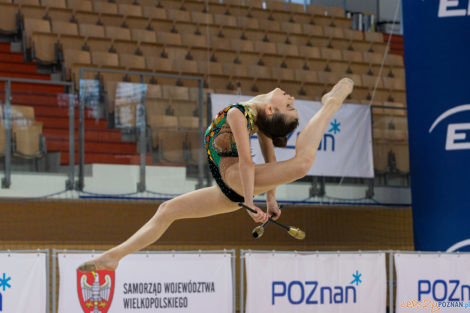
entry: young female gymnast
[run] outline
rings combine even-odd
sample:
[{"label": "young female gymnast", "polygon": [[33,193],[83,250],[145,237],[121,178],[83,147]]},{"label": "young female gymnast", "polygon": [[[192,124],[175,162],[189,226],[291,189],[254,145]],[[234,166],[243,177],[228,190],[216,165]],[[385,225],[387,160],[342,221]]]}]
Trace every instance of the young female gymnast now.
[{"label": "young female gymnast", "polygon": [[[237,202],[242,202],[258,213],[248,213],[256,223],[264,223],[272,213],[279,219],[280,213],[275,197],[275,187],[292,182],[305,176],[313,164],[320,141],[329,122],[353,88],[353,80],[344,77],[321,99],[323,106],[311,119],[299,135],[296,142],[296,155],[287,161],[276,162],[273,146],[286,146],[287,135],[298,126],[298,114],[294,106],[294,97],[277,88],[269,93],[257,96],[245,102],[229,106],[220,112],[206,131],[204,140],[210,169],[218,185],[193,191],[162,203],[152,218],[125,242],[82,264],[78,269],[84,272],[104,269],[115,270],[119,262],[124,256],[146,247],[159,239],[169,226],[177,219],[205,217],[234,211],[240,208]],[[257,132],[262,153],[266,161],[266,164],[253,164],[250,148],[250,135]],[[266,192],[267,214],[253,204],[253,196]]]}]

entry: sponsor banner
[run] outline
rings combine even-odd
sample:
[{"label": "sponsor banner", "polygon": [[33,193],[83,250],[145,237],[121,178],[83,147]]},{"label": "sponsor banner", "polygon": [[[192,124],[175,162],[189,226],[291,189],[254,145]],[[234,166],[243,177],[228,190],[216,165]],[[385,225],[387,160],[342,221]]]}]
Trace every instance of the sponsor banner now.
[{"label": "sponsor banner", "polygon": [[58,253],[60,277],[59,300],[59,313],[93,313],[146,312],[181,312],[232,313],[233,307],[231,254],[132,254],[122,259],[116,271],[100,271],[89,273],[82,273],[76,269],[81,263],[93,257],[89,254],[70,254]]},{"label": "sponsor banner", "polygon": [[[370,178],[374,176],[371,130],[371,115],[369,106],[356,104],[344,104],[331,120],[321,141],[315,161],[308,174],[319,176],[358,177]],[[312,117],[323,106],[320,102],[300,100],[295,100],[295,105],[299,114],[299,127],[290,135],[286,148],[275,148],[276,156],[279,161],[290,159],[295,155],[295,143],[298,135]],[[212,110],[213,117],[226,106],[248,100],[253,97],[247,96],[228,95],[220,94],[211,94]],[[251,136],[251,145],[255,163],[265,163],[259,146],[257,136]]]},{"label": "sponsor banner", "polygon": [[[470,229],[466,223],[470,218],[470,202],[468,197],[470,170],[469,162],[470,156],[470,93],[468,76],[470,72],[470,40],[470,0],[437,0],[433,1],[403,0],[403,12],[408,118],[409,131],[411,183],[415,246],[416,250],[433,251],[444,251],[455,245],[461,251],[470,251],[470,244],[464,240],[470,239]],[[429,225],[438,225],[440,232]]]},{"label": "sponsor banner", "polygon": [[329,313],[350,312],[373,313],[386,313],[386,282],[385,253],[369,254],[320,254],[310,255],[263,253],[250,253],[245,255],[247,284],[246,313],[268,312],[273,313],[284,313],[288,312],[297,313]]},{"label": "sponsor banner", "polygon": [[47,293],[46,260],[47,254],[43,253],[0,253],[0,312],[29,313],[46,313],[47,303]]},{"label": "sponsor banner", "polygon": [[431,313],[438,312],[449,313],[470,312],[470,254],[439,254],[395,254],[395,264],[397,276],[396,313],[405,313],[422,312]]}]

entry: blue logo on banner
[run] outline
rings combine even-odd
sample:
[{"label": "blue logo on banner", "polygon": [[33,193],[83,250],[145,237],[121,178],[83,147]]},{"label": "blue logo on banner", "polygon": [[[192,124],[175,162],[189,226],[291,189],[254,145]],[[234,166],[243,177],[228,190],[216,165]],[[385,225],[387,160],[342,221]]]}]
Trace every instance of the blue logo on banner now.
[{"label": "blue logo on banner", "polygon": [[[445,143],[445,150],[461,150],[470,149],[470,136],[467,135],[470,134],[470,123],[448,123],[446,138]],[[441,114],[434,122],[429,130],[430,134],[438,124],[445,119],[452,116],[452,115],[467,111],[470,111],[470,104],[454,107]]]},{"label": "blue logo on banner", "polygon": [[355,283],[357,287],[361,282],[362,284],[362,280],[360,279],[362,275],[363,274],[358,273],[360,272],[356,270],[356,273],[354,274],[353,275],[354,280],[350,283],[353,284]]},{"label": "blue logo on banner", "polygon": [[[0,277],[0,290],[1,288],[3,292],[4,290],[5,292],[6,288],[11,288],[11,286],[9,282],[11,279],[11,277],[6,277],[6,275],[7,274],[3,273],[3,278]],[[0,293],[0,311],[4,310],[3,309],[3,296],[1,292]]]},{"label": "blue logo on banner", "polygon": [[[470,227],[466,224],[470,217],[469,189],[470,185],[470,89],[468,85],[470,45],[470,31],[469,0],[408,1],[402,0],[403,11],[408,118],[410,150],[410,166],[415,250],[439,251],[452,250],[469,251],[470,246],[464,244],[470,237]],[[438,283],[436,288],[443,288],[442,284]]]},{"label": "blue logo on banner", "polygon": [[357,303],[357,291],[356,286],[362,283],[361,276],[362,276],[357,269],[355,273],[352,274],[354,280],[349,283],[353,286],[348,285],[344,286],[335,285],[335,286],[322,285],[317,281],[297,281],[297,280],[288,282],[282,281],[272,281],[272,305],[276,305],[276,298],[283,298],[287,297],[288,303],[295,305],[304,304],[308,305],[325,304],[332,304],[353,303]]},{"label": "blue logo on banner", "polygon": [[334,118],[334,122],[330,122],[331,127],[332,126],[328,131],[329,132],[334,132],[335,136],[337,132],[340,132],[339,126],[342,124],[340,123],[335,119]]},{"label": "blue logo on banner", "polygon": [[433,300],[438,302],[445,301],[458,301],[462,302],[470,299],[470,285],[464,284],[459,280],[446,280],[438,279],[433,281],[427,280],[418,280],[418,301],[421,301],[422,297],[426,295],[431,295]]}]

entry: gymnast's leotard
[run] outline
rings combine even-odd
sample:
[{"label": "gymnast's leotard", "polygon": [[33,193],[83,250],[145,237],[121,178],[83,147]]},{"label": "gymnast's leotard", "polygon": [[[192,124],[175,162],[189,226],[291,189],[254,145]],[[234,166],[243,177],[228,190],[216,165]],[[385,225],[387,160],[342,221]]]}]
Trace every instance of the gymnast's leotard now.
[{"label": "gymnast's leotard", "polygon": [[244,114],[247,120],[247,128],[250,136],[254,134],[257,130],[255,123],[256,114],[255,110],[248,105],[236,104],[228,106],[218,113],[216,117],[206,131],[204,138],[204,142],[207,153],[209,166],[211,173],[221,190],[231,201],[238,202],[243,202],[244,198],[226,184],[222,178],[221,163],[225,158],[229,158],[238,157],[238,153],[235,141],[229,125],[226,121],[228,111],[232,108],[237,108]]}]

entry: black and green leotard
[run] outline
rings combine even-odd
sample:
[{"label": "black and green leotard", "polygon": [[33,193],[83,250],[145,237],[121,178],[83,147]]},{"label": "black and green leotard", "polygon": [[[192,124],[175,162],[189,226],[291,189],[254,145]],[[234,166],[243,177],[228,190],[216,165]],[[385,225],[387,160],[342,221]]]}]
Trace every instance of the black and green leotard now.
[{"label": "black and green leotard", "polygon": [[247,120],[247,128],[250,136],[254,134],[257,130],[255,125],[256,113],[254,109],[249,105],[237,104],[228,106],[221,111],[220,111],[205,132],[204,141],[208,159],[209,167],[213,177],[222,191],[231,201],[238,202],[243,202],[244,198],[227,185],[222,178],[221,171],[221,160],[226,157],[238,157],[238,153],[235,141],[229,125],[226,121],[228,111],[232,108],[237,108],[244,114]]}]

